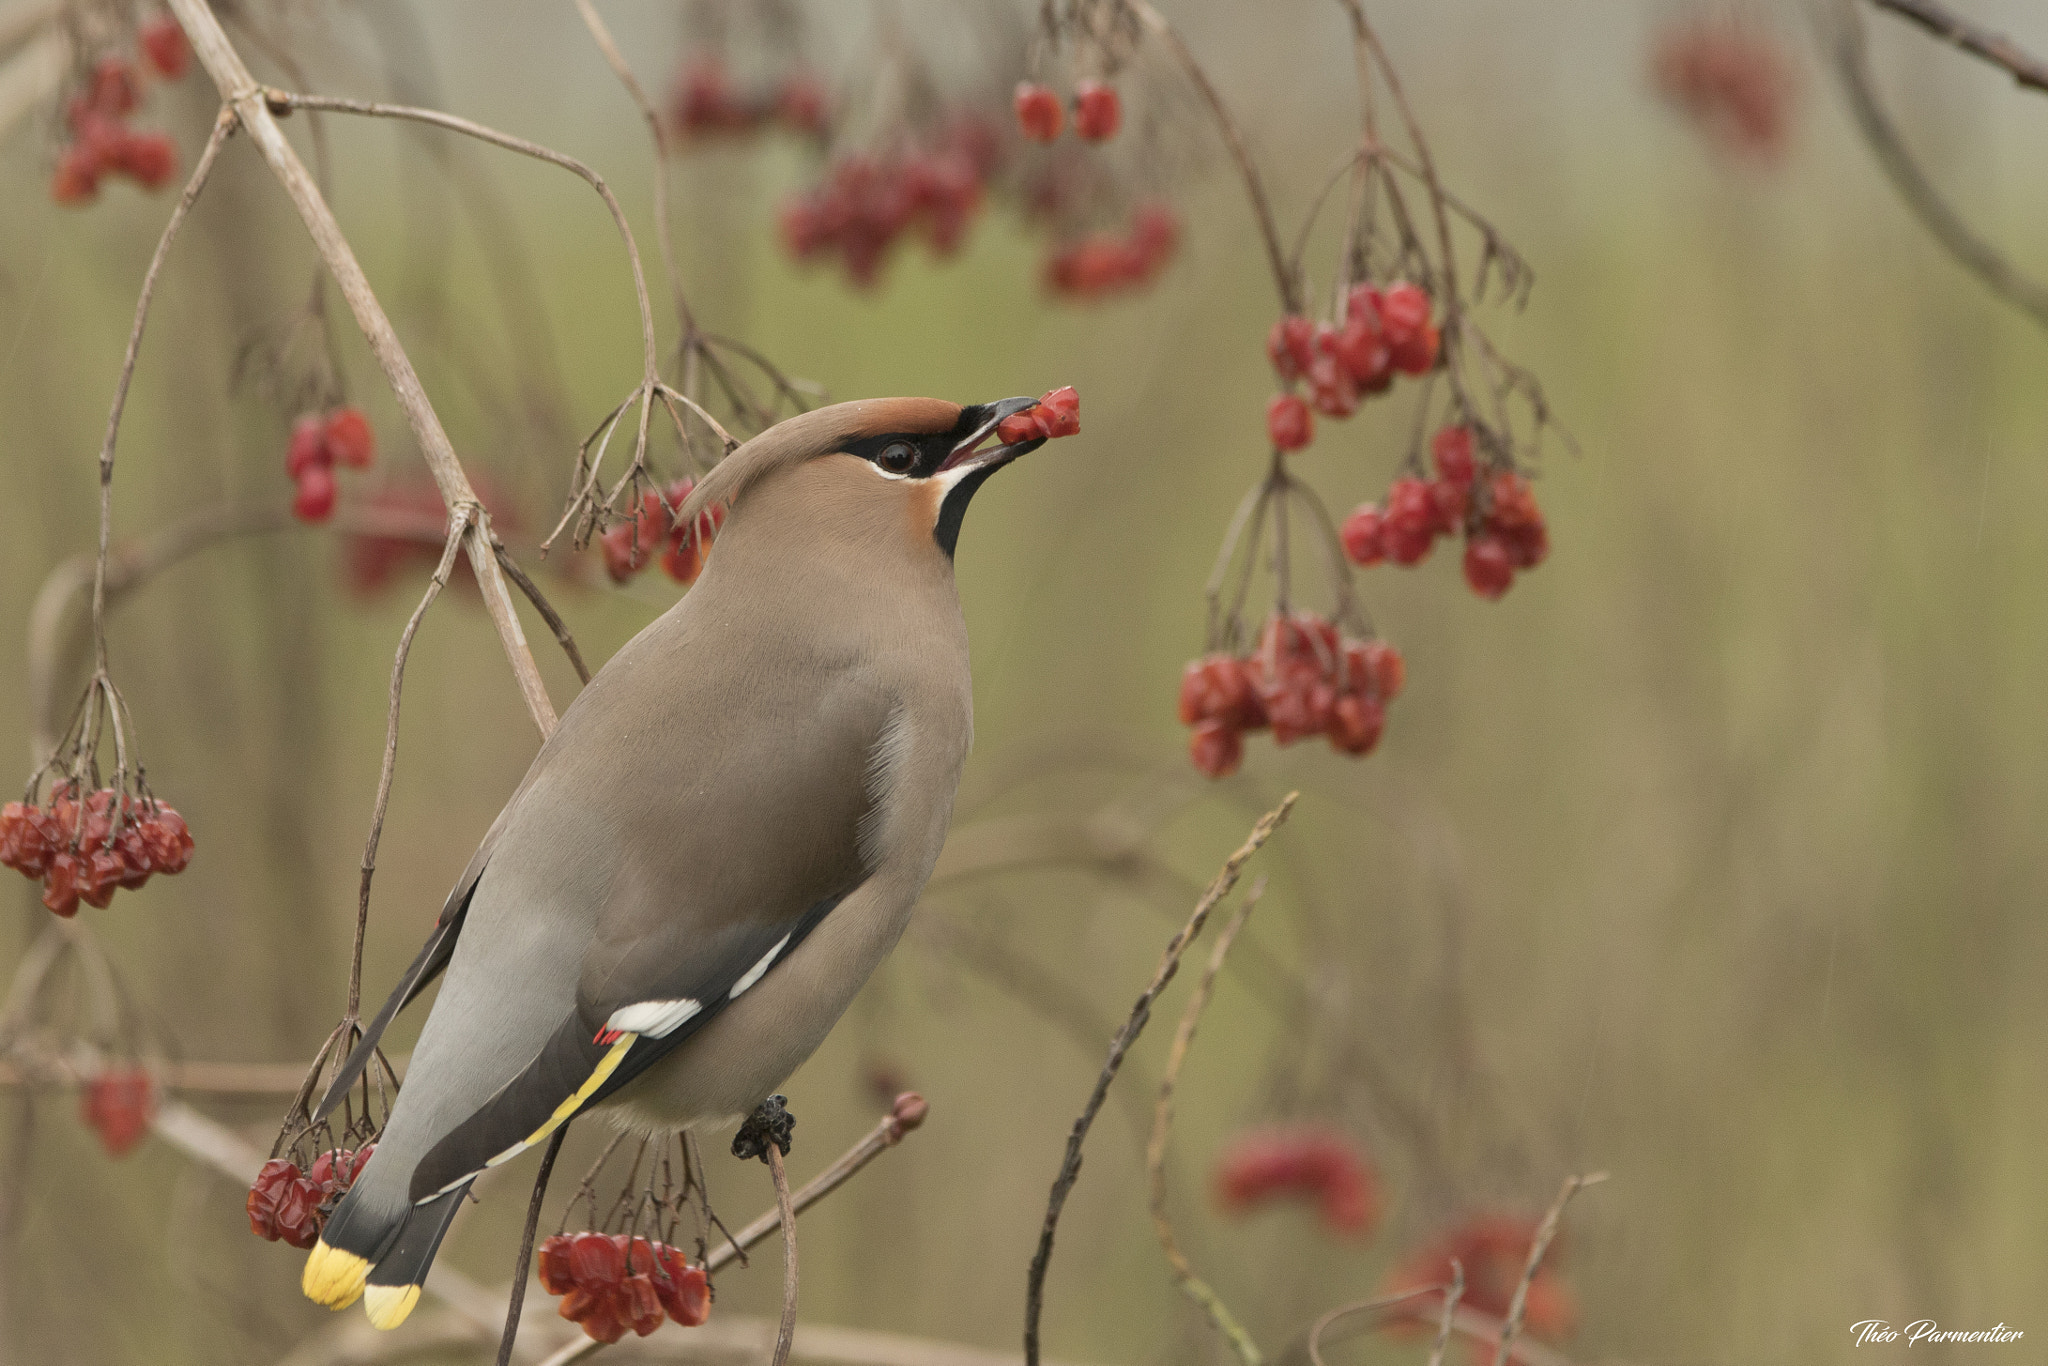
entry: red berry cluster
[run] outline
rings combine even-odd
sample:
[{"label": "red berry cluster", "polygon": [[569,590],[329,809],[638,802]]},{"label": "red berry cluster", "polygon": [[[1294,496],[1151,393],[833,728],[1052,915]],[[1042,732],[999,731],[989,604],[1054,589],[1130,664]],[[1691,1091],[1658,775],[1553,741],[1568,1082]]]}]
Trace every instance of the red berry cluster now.
[{"label": "red berry cluster", "polygon": [[1189,749],[1196,768],[1211,778],[1227,776],[1241,763],[1244,733],[1270,728],[1279,745],[1324,734],[1338,752],[1363,756],[1375,747],[1383,730],[1386,706],[1401,692],[1406,667],[1397,649],[1383,641],[1345,639],[1334,624],[1311,613],[1275,614],[1267,621],[1257,648],[1249,658],[1218,653],[1190,662],[1184,671],[1179,698],[1179,718],[1193,728]]},{"label": "red berry cluster", "polygon": [[[1112,138],[1121,126],[1122,114],[1120,97],[1114,87],[1102,82],[1082,81],[1077,85],[1074,100],[1074,131],[1084,140],[1100,142]],[[1048,144],[1058,139],[1064,120],[1064,109],[1058,95],[1045,85],[1028,81],[1019,83],[1014,95],[1014,107],[1019,127],[1028,139]]]},{"label": "red berry cluster", "polygon": [[[126,121],[142,100],[141,84],[135,62],[112,53],[96,62],[84,92],[70,98],[66,108],[66,123],[72,138],[61,152],[51,186],[52,199],[60,205],[79,205],[95,199],[103,176],[126,175],[147,189],[160,188],[175,175],[178,159],[174,143],[162,132],[137,132]],[[187,54],[182,31],[168,18],[146,25],[141,35],[143,51],[150,65],[169,79],[183,73]]]},{"label": "red berry cluster", "polygon": [[1153,202],[1138,207],[1126,232],[1095,232],[1057,247],[1046,262],[1045,279],[1049,291],[1061,296],[1090,299],[1148,285],[1170,261],[1178,247],[1181,229],[1178,215],[1165,203]]},{"label": "red berry cluster", "polygon": [[1321,1126],[1303,1125],[1255,1131],[1233,1139],[1219,1160],[1214,1173],[1216,1200],[1227,1211],[1241,1214],[1269,1200],[1287,1195],[1313,1201],[1329,1229],[1346,1234],[1361,1235],[1375,1224],[1380,1209],[1376,1177],[1370,1165],[1341,1134]]},{"label": "red berry cluster", "polygon": [[80,806],[69,783],[58,783],[47,806],[13,801],[0,808],[0,863],[44,884],[42,904],[61,917],[74,916],[81,901],[98,909],[108,906],[116,889],[139,889],[153,873],[175,874],[187,867],[195,842],[178,812],[152,798],[117,797],[113,789],[97,789]]},{"label": "red berry cluster", "polygon": [[[1432,304],[1429,294],[1417,285],[1400,281],[1383,289],[1367,282],[1349,289],[1342,325],[1320,324],[1295,313],[1279,319],[1268,334],[1267,355],[1282,382],[1290,386],[1298,380],[1307,382],[1310,407],[1330,417],[1345,418],[1355,411],[1359,398],[1386,391],[1396,373],[1424,375],[1438,363],[1440,331],[1431,320]],[[1269,432],[1277,449],[1292,450],[1307,445],[1313,436],[1313,421],[1291,391],[1268,407]]]},{"label": "red berry cluster", "polygon": [[[1399,1264],[1386,1286],[1390,1294],[1452,1282],[1454,1258],[1463,1268],[1465,1287],[1459,1303],[1497,1318],[1506,1318],[1538,1230],[1535,1221],[1507,1215],[1482,1215],[1471,1219]],[[1569,1337],[1577,1322],[1574,1299],[1553,1268],[1558,1245],[1553,1241],[1526,1294],[1524,1325],[1534,1336],[1553,1341]],[[1404,1316],[1415,1324],[1432,1323],[1441,1311],[1441,1298],[1416,1301]]]},{"label": "red berry cluster", "polygon": [[366,417],[356,407],[343,406],[323,414],[303,413],[294,424],[287,453],[286,470],[297,486],[292,512],[301,520],[310,523],[325,522],[332,514],[338,493],[334,467],[366,468],[375,460],[375,434]]},{"label": "red berry cluster", "polygon": [[1497,470],[1480,479],[1471,430],[1463,425],[1440,429],[1431,442],[1435,477],[1427,480],[1411,475],[1394,480],[1384,504],[1363,504],[1346,518],[1340,533],[1347,557],[1364,567],[1387,561],[1410,567],[1427,557],[1437,536],[1465,536],[1464,575],[1474,592],[1492,601],[1506,593],[1516,571],[1532,569],[1547,557],[1549,546],[1546,522],[1527,479],[1512,470]]},{"label": "red berry cluster", "polygon": [[838,255],[853,283],[864,287],[875,283],[891,248],[907,232],[916,231],[937,256],[949,256],[959,249],[971,220],[983,204],[986,186],[1000,158],[1000,146],[985,123],[965,114],[949,122],[931,144],[888,155],[852,154],[835,161],[822,184],[785,202],[778,221],[785,246],[800,262]]},{"label": "red berry cluster", "polygon": [[770,88],[749,92],[738,91],[722,59],[715,55],[697,55],[686,60],[679,70],[670,93],[670,119],[672,127],[685,138],[753,134],[775,123],[797,134],[821,136],[828,127],[828,96],[817,76],[802,69],[789,72]]},{"label": "red berry cluster", "polygon": [[330,1211],[361,1173],[375,1149],[374,1142],[355,1149],[322,1150],[304,1173],[294,1160],[273,1157],[263,1165],[251,1187],[245,1205],[253,1234],[303,1250],[313,1247]]},{"label": "red berry cluster", "polygon": [[1071,386],[1062,386],[1041,396],[1037,406],[1006,417],[997,425],[997,440],[1006,445],[1038,438],[1055,439],[1079,434],[1078,392]]},{"label": "red berry cluster", "polygon": [[1791,61],[1775,34],[1747,19],[1733,16],[1694,18],[1667,29],[1657,42],[1652,63],[1655,82],[1661,94],[1727,148],[1762,161],[1777,160],[1789,141],[1798,88]]},{"label": "red berry cluster", "polygon": [[625,583],[659,556],[664,571],[677,582],[688,585],[698,577],[726,513],[723,505],[716,505],[699,514],[695,529],[685,528],[675,517],[694,487],[694,481],[686,477],[671,484],[665,493],[647,490],[635,515],[612,526],[598,540],[606,569],[614,583]]},{"label": "red berry cluster", "polygon": [[147,1131],[155,1108],[154,1088],[149,1074],[143,1068],[130,1066],[103,1071],[89,1080],[82,1094],[82,1113],[86,1123],[94,1129],[109,1156],[119,1157],[130,1151]]},{"label": "red berry cluster", "polygon": [[652,1333],[668,1316],[684,1327],[699,1326],[708,1320],[712,1292],[705,1268],[689,1264],[682,1251],[660,1241],[588,1231],[571,1235],[556,1234],[546,1239],[539,1250],[537,1272],[542,1286],[548,1293],[563,1297],[558,1311],[562,1318],[578,1323],[590,1338],[606,1344],[616,1342],[629,1329],[642,1337]]}]

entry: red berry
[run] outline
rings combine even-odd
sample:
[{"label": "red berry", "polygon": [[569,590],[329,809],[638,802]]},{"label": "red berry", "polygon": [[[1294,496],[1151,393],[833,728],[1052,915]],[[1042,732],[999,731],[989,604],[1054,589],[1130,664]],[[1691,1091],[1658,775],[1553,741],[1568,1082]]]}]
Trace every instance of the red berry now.
[{"label": "red berry", "polygon": [[167,876],[179,873],[187,866],[194,848],[194,840],[181,815],[168,806],[159,804],[154,813],[140,824],[140,830],[154,870]]},{"label": "red berry", "polygon": [[84,1119],[97,1133],[102,1144],[110,1156],[119,1157],[132,1149],[147,1131],[155,1107],[152,1084],[149,1075],[141,1069],[132,1067],[104,1072],[89,1080],[81,1100]]},{"label": "red berry", "polygon": [[1441,534],[1456,534],[1462,529],[1469,504],[1469,486],[1440,478],[1429,483],[1434,516],[1434,528]]},{"label": "red berry", "polygon": [[1439,478],[1469,489],[1476,475],[1473,435],[1469,427],[1460,425],[1441,428],[1432,438],[1432,453]]},{"label": "red berry", "polygon": [[1043,395],[1037,410],[1045,435],[1054,439],[1078,434],[1080,430],[1078,393],[1073,386],[1063,386]]},{"label": "red berry", "polygon": [[786,77],[777,95],[776,108],[778,117],[791,131],[812,135],[826,132],[828,99],[822,83],[813,75],[806,72],[796,72]]},{"label": "red berry", "polygon": [[1181,230],[1178,215],[1170,205],[1155,201],[1141,205],[1134,214],[1130,234],[1131,240],[1154,265],[1160,264],[1173,255],[1177,247]]},{"label": "red berry", "polygon": [[1332,746],[1341,752],[1356,755],[1368,753],[1377,744],[1383,729],[1385,717],[1384,706],[1379,700],[1346,693],[1335,700],[1327,732]]},{"label": "red berry", "polygon": [[1358,565],[1369,566],[1382,563],[1386,556],[1384,537],[1384,515],[1378,506],[1370,503],[1361,505],[1346,518],[1340,530],[1340,536],[1346,556]]},{"label": "red berry", "polygon": [[55,853],[50,859],[45,873],[42,903],[50,910],[61,917],[69,918],[75,915],[80,900],[77,883],[80,866],[79,857],[67,850]]},{"label": "red berry", "polygon": [[1391,702],[1400,694],[1405,682],[1405,662],[1398,650],[1383,640],[1376,639],[1365,643],[1363,649],[1364,661],[1372,682],[1373,690],[1382,702]]},{"label": "red berry", "polygon": [[1349,372],[1332,357],[1326,354],[1318,354],[1305,371],[1310,390],[1310,400],[1316,411],[1338,418],[1348,417],[1356,410],[1358,395],[1357,383]]},{"label": "red berry", "polygon": [[140,101],[140,91],[133,64],[123,57],[108,54],[100,59],[93,69],[87,102],[91,111],[116,120],[132,111]]},{"label": "red berry", "polygon": [[1418,286],[1404,281],[1388,287],[1382,295],[1379,308],[1382,330],[1390,346],[1398,349],[1418,335],[1429,322],[1431,303],[1429,295]]},{"label": "red berry", "polygon": [[111,168],[124,172],[146,189],[159,189],[170,180],[176,172],[178,161],[175,145],[167,135],[160,133],[138,133],[125,136],[114,147],[110,161]]},{"label": "red berry", "polygon": [[351,468],[366,468],[373,462],[375,453],[375,435],[370,423],[360,410],[351,405],[331,411],[326,417],[323,433],[325,448],[334,463]]},{"label": "red berry", "polygon": [[190,48],[183,30],[175,20],[168,16],[158,16],[142,23],[137,30],[138,43],[150,66],[166,80],[177,80],[184,74],[189,64]]},{"label": "red berry", "polygon": [[570,1268],[568,1254],[570,1239],[561,1233],[545,1238],[540,1247],[536,1259],[537,1276],[546,1293],[558,1296],[567,1295],[574,1287],[574,1278]]},{"label": "red berry", "polygon": [[1113,136],[1118,130],[1121,120],[1120,98],[1115,88],[1104,83],[1084,81],[1077,86],[1075,100],[1075,131],[1081,138],[1092,141],[1103,141]]},{"label": "red berry", "polygon": [[331,464],[331,453],[325,439],[323,422],[318,416],[310,413],[300,416],[294,423],[287,452],[286,473],[295,481],[301,479],[306,471]]},{"label": "red berry", "polygon": [[1281,451],[1293,451],[1307,446],[1313,440],[1313,418],[1307,406],[1299,396],[1291,393],[1283,393],[1274,396],[1269,402],[1266,415],[1269,438],[1274,446]]},{"label": "red berry", "polygon": [[82,851],[78,854],[79,866],[76,882],[79,899],[87,905],[100,909],[107,907],[120,885],[125,871],[119,855],[101,846],[89,852]]},{"label": "red berry", "polygon": [[1241,762],[1243,751],[1242,734],[1222,721],[1204,721],[1195,726],[1190,738],[1190,756],[1198,771],[1210,778],[1221,778],[1235,771]]},{"label": "red berry", "polygon": [[337,485],[331,468],[324,465],[315,465],[304,470],[298,478],[296,494],[293,505],[293,513],[299,520],[310,523],[322,523],[331,516],[336,501]]},{"label": "red berry", "polygon": [[1287,315],[1277,321],[1269,332],[1267,343],[1267,356],[1282,381],[1292,381],[1300,377],[1316,359],[1316,327],[1309,319],[1296,315]]},{"label": "red berry", "polygon": [[1360,388],[1376,390],[1384,387],[1391,364],[1391,352],[1376,327],[1359,316],[1355,316],[1340,329],[1322,329],[1317,334],[1317,346],[1337,362]]},{"label": "red berry", "polygon": [[73,206],[89,202],[96,197],[102,167],[99,157],[85,145],[75,145],[65,149],[60,157],[51,184],[52,201],[63,206]]},{"label": "red berry", "polygon": [[711,1302],[708,1276],[703,1268],[686,1264],[679,1250],[662,1246],[657,1249],[657,1257],[669,1284],[665,1288],[661,1278],[656,1278],[656,1290],[661,1293],[663,1308],[678,1325],[686,1327],[699,1326],[708,1320]]},{"label": "red berry", "polygon": [[1497,536],[1489,534],[1475,537],[1467,544],[1463,562],[1465,579],[1476,594],[1490,600],[1496,600],[1506,592],[1513,579],[1514,567],[1506,544]]},{"label": "red berry", "polygon": [[1436,365],[1440,341],[1439,329],[1432,323],[1425,323],[1420,330],[1403,341],[1390,346],[1393,367],[1406,375],[1424,375]]},{"label": "red berry", "polygon": [[998,425],[997,434],[999,442],[1008,445],[1038,438],[1044,435],[1037,410],[1032,408],[1003,418]]},{"label": "red berry", "polygon": [[1050,143],[1058,137],[1064,114],[1059,98],[1048,87],[1030,82],[1020,82],[1016,89],[1014,103],[1017,120],[1025,136],[1034,141]]}]

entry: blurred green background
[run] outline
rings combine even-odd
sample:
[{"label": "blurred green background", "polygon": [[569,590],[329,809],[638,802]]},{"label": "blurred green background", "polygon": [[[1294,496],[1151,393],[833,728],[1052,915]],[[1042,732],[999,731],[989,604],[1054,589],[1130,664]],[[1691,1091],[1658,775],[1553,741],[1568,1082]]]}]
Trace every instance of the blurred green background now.
[{"label": "blurred green background", "polygon": [[[2048,1133],[2047,713],[2048,403],[2043,336],[1969,280],[1911,221],[1848,126],[1798,9],[1772,13],[1804,79],[1790,155],[1772,170],[1730,164],[1654,97],[1645,57],[1663,5],[1459,3],[1374,9],[1449,182],[1508,233],[1539,275],[1527,313],[1490,318],[1511,353],[1538,373],[1582,453],[1552,447],[1539,484],[1556,551],[1497,605],[1473,598],[1445,549],[1416,571],[1364,570],[1360,590],[1410,671],[1380,751],[1363,762],[1255,737],[1243,772],[1214,786],[1192,777],[1172,708],[1179,667],[1202,646],[1201,583],[1230,509],[1261,468],[1271,294],[1249,215],[1220,161],[1182,191],[1185,250],[1153,291],[1093,308],[1049,305],[1036,285],[1040,241],[998,208],[951,263],[905,251],[871,295],[787,265],[773,241],[772,206],[808,170],[786,145],[679,162],[678,233],[686,283],[705,318],[843,397],[918,392],[971,401],[1076,384],[1084,433],[1025,461],[977,498],[958,561],[975,656],[978,739],[955,827],[1135,808],[1162,813],[1145,850],[1194,887],[1285,790],[1305,796],[1256,869],[1273,879],[1181,1078],[1170,1197],[1188,1250],[1271,1350],[1468,1208],[1540,1210],[1570,1171],[1612,1172],[1571,1211],[1560,1264],[1581,1306],[1574,1359],[1673,1363],[1886,1360],[1909,1349],[1852,1346],[1849,1324],[1870,1317],[2048,1333]],[[272,1063],[307,1058],[338,1015],[393,646],[425,573],[367,604],[344,593],[335,536],[297,530],[236,540],[180,564],[115,612],[111,646],[154,783],[198,834],[193,868],[84,917],[182,1057]],[[1107,1042],[1192,894],[1099,868],[1054,865],[947,883],[839,1029],[789,1085],[802,1178],[873,1123],[872,1071],[891,1068],[932,1101],[928,1127],[802,1222],[803,1317],[1012,1350],[1046,1186]],[[575,440],[636,382],[639,345],[620,248],[594,196],[559,171],[382,125],[332,124],[339,212],[466,461],[515,492],[527,551],[554,517]],[[0,1094],[10,1231],[0,1355],[19,1362],[274,1361],[329,1320],[296,1293],[300,1256],[247,1236],[240,1190],[156,1142],[110,1162],[64,1093]],[[20,640],[43,577],[93,538],[94,459],[140,276],[170,201],[118,187],[84,211],[49,204],[47,117],[0,148],[1,639]],[[123,431],[113,510],[118,539],[222,502],[283,504],[287,419],[248,362],[302,299],[315,260],[275,184],[236,141],[165,273]],[[654,270],[645,132],[565,5],[292,6],[278,22],[324,91],[386,91],[388,42],[445,107],[588,158],[616,183]],[[414,650],[364,989],[380,1000],[533,753],[535,738],[481,611],[457,592],[432,612]],[[1049,1280],[1047,1351],[1086,1364],[1222,1361],[1210,1332],[1170,1285],[1145,1217],[1140,1131],[1185,978],[1097,1126]],[[1884,20],[1873,20],[1879,71],[1917,149],[1975,222],[2042,273],[2048,105]],[[1334,5],[1185,3],[1170,8],[1244,120],[1290,224],[1354,133],[1349,58]],[[1300,1210],[1227,1221],[1207,1199],[1209,1165],[1231,1132],[1286,1112],[1342,1122],[1380,1167],[1388,1214],[1371,1239],[1334,1240]],[[1324,429],[1297,468],[1339,510],[1385,489],[1407,433],[1399,402]],[[594,662],[673,600],[658,574],[618,590],[545,577]],[[442,1256],[490,1285],[506,1276],[531,1158],[461,1224]],[[674,5],[605,5],[644,80],[663,89],[682,42]],[[341,357],[397,471],[418,461],[358,336],[341,320]],[[720,1314],[775,1312],[773,1244],[718,1282]],[[766,1173],[715,1155],[710,1189],[730,1224],[768,1204]],[[151,104],[191,160],[213,106],[197,75]],[[10,969],[48,918],[22,889],[0,923],[0,968]],[[27,759],[24,673],[0,667],[0,737]],[[281,1101],[198,1101],[267,1148]],[[587,1124],[568,1143],[546,1224],[603,1136]],[[2040,12],[2011,2],[1972,11],[2048,49]],[[1421,1362],[1427,1347],[1365,1338],[1332,1359]],[[575,678],[527,618],[559,705]],[[547,327],[502,297],[506,252]]]}]

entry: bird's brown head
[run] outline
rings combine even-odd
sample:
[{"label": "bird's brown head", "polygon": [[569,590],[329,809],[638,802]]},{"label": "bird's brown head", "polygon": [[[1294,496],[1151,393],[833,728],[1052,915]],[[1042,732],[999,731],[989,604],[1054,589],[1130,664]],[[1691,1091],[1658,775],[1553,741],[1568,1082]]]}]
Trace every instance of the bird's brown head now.
[{"label": "bird's brown head", "polygon": [[998,469],[1043,444],[1042,436],[1003,445],[995,434],[1003,418],[1034,407],[1038,399],[1018,398],[965,406],[929,398],[892,398],[845,402],[788,418],[739,447],[697,485],[678,515],[682,525],[714,503],[727,503],[735,519],[746,519],[749,498],[758,497],[812,520],[811,533],[857,528],[865,535],[903,535],[952,557],[967,504],[981,484]]}]

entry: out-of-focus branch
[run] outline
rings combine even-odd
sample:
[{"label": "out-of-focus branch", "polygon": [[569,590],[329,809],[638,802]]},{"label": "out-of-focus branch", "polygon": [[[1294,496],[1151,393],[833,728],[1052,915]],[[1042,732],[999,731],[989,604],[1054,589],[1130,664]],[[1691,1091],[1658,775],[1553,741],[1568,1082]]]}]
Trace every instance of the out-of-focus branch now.
[{"label": "out-of-focus branch", "polygon": [[1160,1084],[1152,1130],[1146,1153],[1150,1210],[1155,1232],[1179,1289],[1201,1308],[1246,1366],[1261,1366],[1263,1355],[1251,1336],[1210,1284],[1197,1273],[1179,1245],[1166,1210],[1165,1154],[1172,1124],[1174,1090],[1201,1017],[1212,997],[1214,985],[1232,945],[1265,891],[1265,878],[1258,880],[1220,933],[1203,973],[1189,999],[1178,1026]]},{"label": "out-of-focus branch", "polygon": [[2026,52],[2009,38],[1952,13],[1934,0],[1868,0],[1876,7],[1904,18],[1951,45],[2007,71],[2020,86],[2048,93],[2048,64]]},{"label": "out-of-focus branch", "polygon": [[1152,1005],[1176,974],[1181,957],[1202,929],[1217,904],[1235,887],[1245,863],[1262,847],[1288,815],[1300,794],[1290,792],[1277,808],[1259,819],[1242,845],[1225,862],[1196,905],[1187,923],[1171,939],[1150,982],[1137,999],[1125,1024],[1114,1039],[1097,1083],[1071,1130],[1059,1171],[1052,1185],[1040,1237],[1027,1276],[1024,1345],[1026,1366],[1040,1366],[1039,1329],[1045,1280],[1061,1211],[1079,1175],[1084,1142],[1128,1051],[1149,1020]]},{"label": "out-of-focus branch", "polygon": [[1999,296],[2048,328],[2048,287],[2019,271],[2003,254],[1971,230],[1939,192],[1911,156],[1890,117],[1877,98],[1868,58],[1867,37],[1857,0],[1834,0],[1832,33],[1823,33],[1832,50],[1836,70],[1857,125],[1899,194],[1944,248]]},{"label": "out-of-focus branch", "polygon": [[274,119],[260,86],[230,42],[206,0],[168,0],[199,59],[297,209],[320,256],[335,279],[397,399],[450,513],[467,503],[477,508],[464,546],[526,707],[544,738],[558,722],[494,554],[489,519],[414,368],[323,196]]},{"label": "out-of-focus branch", "polygon": [[770,1366],[786,1366],[794,1339],[799,1281],[799,1270],[794,1211],[781,1152],[772,1141],[763,1153],[771,1170],[776,1196],[778,1217],[784,1253],[783,1296],[777,1332],[770,1359]]},{"label": "out-of-focus branch", "polygon": [[1522,1327],[1529,1290],[1558,1231],[1566,1208],[1579,1190],[1607,1180],[1607,1173],[1586,1174],[1566,1177],[1556,1198],[1544,1217],[1532,1242],[1523,1271],[1510,1302],[1509,1310],[1500,1332],[1493,1366],[1508,1366],[1515,1341]]},{"label": "out-of-focus branch", "polygon": [[[216,1095],[225,1097],[293,1095],[300,1090],[308,1065],[296,1063],[236,1063],[213,1061],[166,1062],[151,1069],[168,1092]],[[82,1084],[85,1079],[74,1075],[61,1059],[0,1059],[0,1088],[59,1088]],[[391,1058],[395,1070],[402,1075],[408,1054]]]}]

